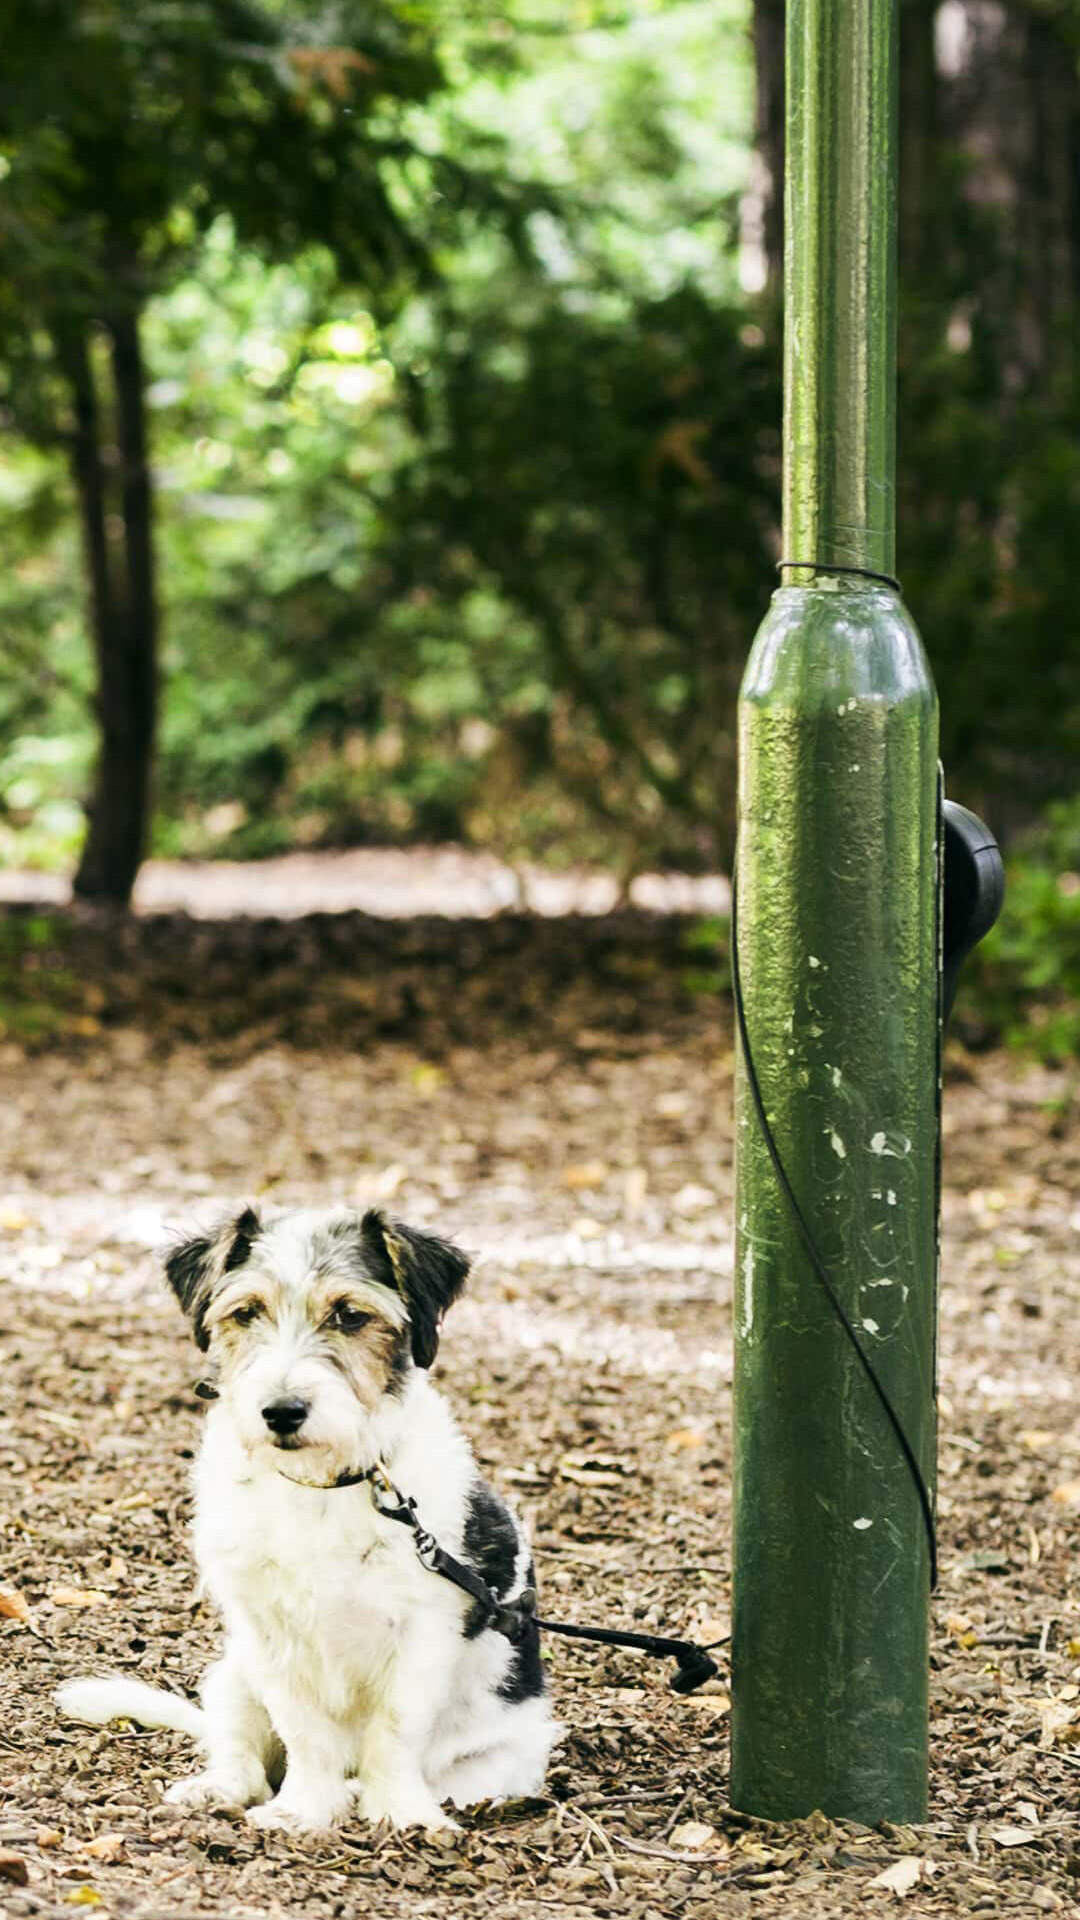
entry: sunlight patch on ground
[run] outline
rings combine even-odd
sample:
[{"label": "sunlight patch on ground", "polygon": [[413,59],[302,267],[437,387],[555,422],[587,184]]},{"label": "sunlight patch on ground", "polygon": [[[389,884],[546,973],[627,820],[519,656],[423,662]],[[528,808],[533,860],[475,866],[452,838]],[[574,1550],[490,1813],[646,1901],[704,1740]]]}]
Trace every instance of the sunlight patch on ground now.
[{"label": "sunlight patch on ground", "polygon": [[[451,847],[414,847],[295,853],[259,861],[147,861],[140,870],[133,902],[138,915],[181,911],[206,920],[248,915],[289,920],[309,914],[360,911],[383,918],[435,915],[458,919],[487,918],[509,909],[551,917],[607,914],[619,903],[617,877],[603,869],[578,866],[559,872],[527,863],[513,868],[492,855]],[[730,897],[729,882],[721,875],[692,876],[678,873],[649,873],[636,876],[629,886],[629,904],[657,913],[727,913]],[[55,874],[0,870],[0,903],[71,904],[70,881]]]}]

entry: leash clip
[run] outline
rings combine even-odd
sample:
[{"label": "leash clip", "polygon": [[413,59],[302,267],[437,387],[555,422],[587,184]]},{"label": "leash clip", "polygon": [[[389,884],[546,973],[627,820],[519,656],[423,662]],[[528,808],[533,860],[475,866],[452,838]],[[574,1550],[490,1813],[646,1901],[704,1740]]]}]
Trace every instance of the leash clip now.
[{"label": "leash clip", "polygon": [[439,1572],[439,1559],[441,1550],[437,1541],[433,1535],[417,1523],[414,1534],[414,1546],[418,1559],[428,1571]]},{"label": "leash clip", "polygon": [[375,1462],[364,1475],[370,1485],[373,1504],[381,1516],[408,1521],[419,1534],[419,1524],[415,1518],[415,1501],[410,1497],[403,1495],[392,1480],[381,1462]]}]

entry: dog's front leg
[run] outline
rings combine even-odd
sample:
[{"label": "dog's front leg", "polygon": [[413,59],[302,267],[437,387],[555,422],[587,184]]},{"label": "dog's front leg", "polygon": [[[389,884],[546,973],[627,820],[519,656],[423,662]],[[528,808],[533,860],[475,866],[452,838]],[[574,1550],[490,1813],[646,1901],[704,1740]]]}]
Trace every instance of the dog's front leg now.
[{"label": "dog's front leg", "polygon": [[171,1787],[165,1796],[169,1802],[194,1808],[215,1805],[253,1807],[269,1799],[273,1790],[268,1778],[277,1745],[267,1713],[251,1690],[236,1660],[227,1653],[209,1670],[203,1682],[204,1740],[208,1763],[206,1770]]},{"label": "dog's front leg", "polygon": [[356,1792],[362,1813],[375,1823],[386,1818],[396,1827],[419,1825],[431,1830],[456,1828],[457,1823],[443,1811],[423,1773],[423,1763],[447,1685],[447,1666],[454,1649],[429,1621],[416,1628],[399,1646],[364,1728]]},{"label": "dog's front leg", "polygon": [[332,1828],[352,1807],[355,1795],[347,1777],[356,1746],[356,1734],[326,1714],[313,1697],[271,1684],[264,1691],[275,1729],[286,1749],[285,1780],[275,1800],[252,1808],[248,1817],[258,1827],[315,1832]]}]

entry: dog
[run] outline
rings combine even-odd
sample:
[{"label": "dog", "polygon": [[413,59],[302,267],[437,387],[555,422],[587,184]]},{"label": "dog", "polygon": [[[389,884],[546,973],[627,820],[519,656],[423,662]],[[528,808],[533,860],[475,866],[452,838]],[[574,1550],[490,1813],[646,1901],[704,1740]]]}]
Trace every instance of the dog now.
[{"label": "dog", "polygon": [[166,1259],[166,1275],[216,1376],[217,1389],[195,1468],[194,1545],[202,1582],[224,1617],[225,1650],[203,1679],[202,1706],[121,1676],[73,1681],[55,1695],[65,1715],[98,1725],[118,1717],[193,1734],[205,1748],[206,1769],[168,1789],[167,1799],[184,1807],[238,1806],[257,1827],[320,1832],[357,1810],[370,1820],[431,1829],[456,1824],[443,1809],[538,1792],[559,1727],[552,1714],[535,1623],[513,1644],[492,1629],[485,1607],[420,1564],[411,1531],[378,1513],[368,1484],[335,1485],[340,1476],[381,1464],[441,1545],[476,1571],[499,1600],[512,1601],[535,1582],[529,1545],[517,1518],[481,1476],[464,1435],[429,1378],[443,1314],[462,1291],[470,1260],[456,1246],[373,1211],[287,1212],[265,1220],[250,1206],[209,1234],[177,1246]]}]

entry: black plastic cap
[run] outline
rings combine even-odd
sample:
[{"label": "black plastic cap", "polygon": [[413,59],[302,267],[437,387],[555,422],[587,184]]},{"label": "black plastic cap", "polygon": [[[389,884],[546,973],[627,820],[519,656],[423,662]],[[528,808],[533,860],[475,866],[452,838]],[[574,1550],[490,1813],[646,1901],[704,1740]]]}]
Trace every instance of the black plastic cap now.
[{"label": "black plastic cap", "polygon": [[944,801],[944,914],[943,937],[943,1021],[949,1019],[963,961],[996,922],[1004,899],[1005,883],[1002,856],[992,833],[974,813],[952,800]]}]

